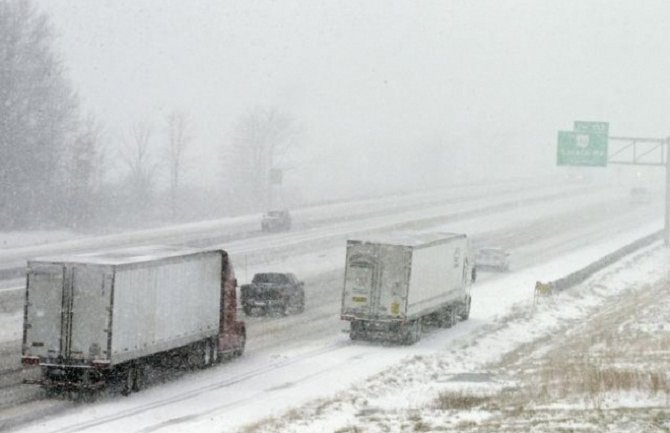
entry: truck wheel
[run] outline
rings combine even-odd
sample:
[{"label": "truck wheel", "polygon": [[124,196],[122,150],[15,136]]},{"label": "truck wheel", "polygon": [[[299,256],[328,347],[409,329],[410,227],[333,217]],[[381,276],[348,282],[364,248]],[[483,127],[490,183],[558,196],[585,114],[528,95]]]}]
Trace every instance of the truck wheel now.
[{"label": "truck wheel", "polygon": [[421,319],[414,320],[409,326],[404,329],[405,334],[402,342],[407,345],[411,345],[417,343],[421,339],[422,329],[422,323]]},{"label": "truck wheel", "polygon": [[468,320],[470,314],[471,304],[471,297],[469,296],[468,295],[464,304],[461,309],[460,316],[461,320],[465,321]]},{"label": "truck wheel", "polygon": [[134,368],[134,377],[132,387],[132,391],[137,392],[144,389],[146,381],[147,375],[146,366],[140,365]]},{"label": "truck wheel", "polygon": [[219,353],[218,348],[218,339],[213,339],[212,342],[212,355],[211,360],[212,358],[212,364],[216,364],[221,362],[222,360]]},{"label": "truck wheel", "polygon": [[200,369],[208,367],[212,362],[213,343],[211,339],[209,339],[199,344],[196,350],[199,352],[198,355],[197,368],[201,368]]},{"label": "truck wheel", "polygon": [[211,365],[214,361],[215,346],[213,340],[209,339],[208,339],[205,344],[205,351],[203,361],[205,367],[207,367]]},{"label": "truck wheel", "polygon": [[233,354],[234,357],[240,357],[244,353],[246,342],[246,335],[244,332],[240,337],[240,344],[239,348],[234,351]]},{"label": "truck wheel", "polygon": [[297,313],[303,313],[305,309],[305,302],[304,297],[305,296],[301,297],[297,308]]},{"label": "truck wheel", "polygon": [[86,403],[92,403],[96,401],[99,394],[98,395],[98,390],[94,389],[83,389],[78,392],[77,400]]},{"label": "truck wheel", "polygon": [[243,305],[243,310],[246,316],[252,316],[252,308],[249,306],[245,305],[244,307]]},{"label": "truck wheel", "polygon": [[437,323],[440,328],[446,328],[450,327],[449,319],[449,312],[448,308],[445,308],[440,310],[436,313],[437,315]]},{"label": "truck wheel", "polygon": [[122,381],[123,379],[121,394],[127,396],[131,394],[133,390],[135,381],[135,370],[134,366],[129,366],[125,368],[122,374]]},{"label": "truck wheel", "polygon": [[60,393],[58,389],[54,386],[50,384],[49,384],[44,387],[45,393],[47,398],[53,398],[59,396]]},{"label": "truck wheel", "polygon": [[459,309],[457,306],[453,306],[448,308],[447,313],[447,327],[451,327],[455,326],[458,322],[459,318]]},{"label": "truck wheel", "polygon": [[360,323],[356,321],[352,321],[350,324],[350,330],[349,334],[350,338],[352,341],[359,340],[363,338],[363,333],[361,329],[362,327]]}]

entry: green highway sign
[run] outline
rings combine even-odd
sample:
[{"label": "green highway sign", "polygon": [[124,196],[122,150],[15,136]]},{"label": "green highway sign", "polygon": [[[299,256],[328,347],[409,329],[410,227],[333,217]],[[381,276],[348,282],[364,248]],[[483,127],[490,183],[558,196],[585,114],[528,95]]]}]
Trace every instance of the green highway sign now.
[{"label": "green highway sign", "polygon": [[574,123],[574,131],[576,132],[603,135],[607,136],[609,132],[609,123],[607,122],[576,121]]},{"label": "green highway sign", "polygon": [[558,140],[557,165],[562,166],[600,166],[605,167],[607,164],[607,150],[608,138],[607,134],[598,134],[589,132],[567,131],[558,131]]}]

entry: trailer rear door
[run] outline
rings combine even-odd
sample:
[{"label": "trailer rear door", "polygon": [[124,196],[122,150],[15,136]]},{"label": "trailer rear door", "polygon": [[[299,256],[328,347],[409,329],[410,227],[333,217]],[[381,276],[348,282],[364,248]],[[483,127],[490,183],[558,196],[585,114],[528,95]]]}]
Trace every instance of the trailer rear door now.
[{"label": "trailer rear door", "polygon": [[23,354],[43,357],[56,357],[61,354],[61,344],[63,290],[64,282],[64,266],[55,264],[33,264],[29,268],[27,278],[27,301],[25,309],[24,340]]},{"label": "trailer rear door", "polygon": [[373,245],[350,245],[347,251],[347,260],[345,276],[345,284],[343,296],[343,313],[367,316],[375,312],[379,296],[378,260],[374,253]]},{"label": "trailer rear door", "polygon": [[404,317],[406,311],[407,289],[409,277],[409,263],[411,259],[411,250],[405,247],[392,245],[368,244],[351,244],[348,249],[343,300],[343,314],[352,314],[361,318],[391,318],[395,319]]}]

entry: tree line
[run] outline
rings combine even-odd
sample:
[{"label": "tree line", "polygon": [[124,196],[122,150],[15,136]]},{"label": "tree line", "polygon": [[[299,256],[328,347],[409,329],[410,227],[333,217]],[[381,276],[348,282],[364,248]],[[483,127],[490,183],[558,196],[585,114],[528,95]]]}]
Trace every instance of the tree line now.
[{"label": "tree line", "polygon": [[[38,10],[31,0],[0,0],[0,231],[49,227],[87,228],[93,225],[122,223],[124,218],[158,217],[166,221],[179,220],[183,204],[182,182],[185,171],[189,169],[189,154],[194,153],[196,133],[193,121],[186,112],[174,108],[157,126],[148,122],[135,122],[108,147],[109,135],[94,117],[83,113],[77,95],[68,79],[63,59],[54,51],[54,32],[47,14]],[[293,118],[274,108],[257,107],[241,116],[233,126],[233,131],[220,155],[221,163],[220,194],[242,204],[237,210],[259,210],[269,205],[268,194],[271,189],[270,172],[274,169],[287,167],[285,157],[295,145],[299,131]],[[106,175],[112,163],[117,163],[124,178],[110,182]],[[167,188],[158,192],[157,177],[160,171],[166,179]],[[157,131],[161,134],[161,146],[155,146]]]}]

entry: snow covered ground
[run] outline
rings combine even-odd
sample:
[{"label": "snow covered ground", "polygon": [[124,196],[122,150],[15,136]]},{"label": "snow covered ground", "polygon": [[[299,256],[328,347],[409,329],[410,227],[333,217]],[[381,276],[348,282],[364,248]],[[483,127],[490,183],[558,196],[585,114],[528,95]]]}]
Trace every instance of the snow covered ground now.
[{"label": "snow covered ground", "polygon": [[[657,247],[651,248],[596,276],[581,286],[534,308],[532,304],[534,283],[540,274],[547,281],[583,266],[635,238],[641,233],[629,232],[523,271],[475,285],[471,319],[450,329],[430,330],[422,341],[411,347],[386,346],[381,344],[350,342],[342,331],[344,324],[322,338],[284,343],[280,346],[250,352],[239,360],[146,390],[123,399],[109,397],[89,406],[72,405],[61,414],[23,427],[18,431],[33,432],[119,431],[137,432],[228,431],[341,431],[429,431],[441,425],[454,430],[453,413],[435,407],[435,403],[445,391],[464,392],[474,387],[493,396],[505,389],[521,387],[521,379],[497,375],[494,368],[509,353],[537,341],[550,341],[547,337],[561,334],[608,304],[608,300],[632,290],[642,293],[649,283],[667,278],[667,251]],[[471,407],[459,413],[460,420],[475,426],[497,415],[488,408]]]},{"label": "snow covered ground", "polygon": [[[245,426],[242,432],[408,432],[412,431],[489,432],[520,431],[547,432],[568,431],[667,432],[670,427],[670,378],[667,367],[670,351],[670,286],[668,280],[669,251],[657,244],[600,273],[579,286],[533,305],[528,299],[503,310],[497,319],[466,333],[456,329],[443,332],[457,335],[450,338],[433,334],[430,342],[411,356],[350,388]],[[520,287],[507,283],[495,288],[478,287],[479,299],[493,300],[494,296],[481,296],[492,289],[508,295]],[[482,308],[493,312],[498,304],[477,302],[473,307],[481,319]],[[208,419],[193,426],[199,430],[217,429],[217,424]]]}]

